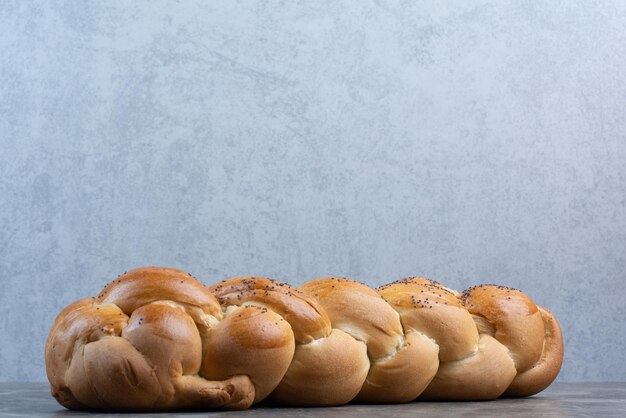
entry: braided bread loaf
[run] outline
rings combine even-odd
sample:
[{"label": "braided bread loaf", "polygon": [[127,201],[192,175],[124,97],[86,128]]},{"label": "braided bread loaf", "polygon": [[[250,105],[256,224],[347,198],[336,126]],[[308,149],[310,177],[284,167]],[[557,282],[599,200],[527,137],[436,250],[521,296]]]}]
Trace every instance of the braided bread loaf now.
[{"label": "braided bread loaf", "polygon": [[66,408],[107,410],[244,409],[267,398],[284,405],[338,405],[353,401],[371,403],[396,403],[414,400],[488,400],[503,396],[516,397],[532,395],[546,388],[559,372],[564,350],[559,324],[549,311],[536,305],[521,291],[493,285],[476,286],[459,294],[435,282],[421,278],[402,279],[374,290],[352,279],[316,278],[297,289],[266,278],[238,277],[207,288],[189,274],[173,269],[150,267],[133,270],[115,279],[95,298],[81,299],[65,308],[55,320],[46,343],[46,368],[53,396]]}]

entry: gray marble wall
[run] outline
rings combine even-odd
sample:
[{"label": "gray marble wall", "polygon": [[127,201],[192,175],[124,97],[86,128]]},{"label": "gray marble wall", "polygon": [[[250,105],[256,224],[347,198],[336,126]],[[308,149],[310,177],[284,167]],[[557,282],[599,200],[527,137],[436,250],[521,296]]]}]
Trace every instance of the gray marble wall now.
[{"label": "gray marble wall", "polygon": [[148,2],[131,5],[113,2],[1,1],[0,12],[0,381],[44,380],[43,343],[56,312],[76,298],[96,294],[105,282],[127,269],[147,264],[184,268],[208,283],[238,274],[266,275],[297,284],[320,275],[348,275],[374,286],[408,275],[425,275],[460,290],[478,282],[496,282],[525,290],[536,302],[553,309],[564,328],[567,349],[561,380],[625,380],[626,160],[626,2],[547,1],[355,2]]}]

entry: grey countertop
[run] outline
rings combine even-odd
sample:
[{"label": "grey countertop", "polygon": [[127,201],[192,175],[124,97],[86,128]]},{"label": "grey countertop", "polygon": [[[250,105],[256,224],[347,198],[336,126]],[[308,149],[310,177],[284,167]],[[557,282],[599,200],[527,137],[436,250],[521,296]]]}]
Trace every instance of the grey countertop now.
[{"label": "grey countertop", "polygon": [[623,383],[557,383],[538,395],[524,399],[502,399],[490,402],[418,402],[396,405],[349,405],[340,407],[318,408],[279,408],[259,406],[245,411],[215,412],[197,412],[158,414],[154,413],[140,414],[102,414],[68,411],[62,407],[51,397],[46,383],[0,383],[0,417],[58,417],[105,416],[140,416],[229,417],[293,416],[304,417],[384,417],[461,416],[469,417],[499,416],[513,417],[522,416],[549,417],[575,417],[626,416],[626,382]]}]

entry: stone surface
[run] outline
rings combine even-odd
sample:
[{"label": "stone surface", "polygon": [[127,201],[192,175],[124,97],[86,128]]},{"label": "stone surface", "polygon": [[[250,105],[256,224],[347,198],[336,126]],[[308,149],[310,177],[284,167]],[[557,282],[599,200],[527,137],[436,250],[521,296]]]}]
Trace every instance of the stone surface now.
[{"label": "stone surface", "polygon": [[[490,402],[419,402],[397,405],[351,405],[327,408],[277,408],[260,406],[244,411],[210,413],[210,417],[294,417],[389,417],[398,418],[452,416],[477,417],[495,416],[504,417],[530,416],[541,417],[623,417],[626,410],[626,383],[556,383],[540,394],[527,399],[501,399]],[[65,410],[50,396],[48,384],[43,383],[0,383],[0,416],[27,417],[50,417],[109,416],[113,417],[128,416],[160,416],[207,417],[207,412],[195,412],[159,414],[154,413],[146,414],[98,414]]]},{"label": "stone surface", "polygon": [[459,290],[484,281],[520,288],[556,313],[564,328],[566,355],[560,380],[626,380],[626,285],[626,30],[626,1],[542,1],[353,1],[264,2],[152,1],[146,3],[1,0],[0,9],[0,381],[43,381],[43,344],[56,313],[75,299],[96,294],[105,283],[127,269],[148,264],[184,268],[208,283],[241,274],[266,275],[297,284],[321,275],[349,276],[374,286],[408,275],[424,275]]}]

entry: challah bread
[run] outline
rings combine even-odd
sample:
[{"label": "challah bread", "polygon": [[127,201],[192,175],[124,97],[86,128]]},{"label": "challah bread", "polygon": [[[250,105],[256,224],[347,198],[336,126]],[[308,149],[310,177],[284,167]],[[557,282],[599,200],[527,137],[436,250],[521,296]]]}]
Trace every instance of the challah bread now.
[{"label": "challah bread", "polygon": [[[234,306],[254,306],[277,313],[291,326],[296,349],[291,351],[292,356],[277,358],[270,357],[266,359],[268,368],[286,370],[270,385],[259,388],[259,383],[251,376],[256,388],[266,395],[271,392],[273,400],[286,405],[339,405],[349,402],[357,395],[367,374],[369,367],[365,353],[365,346],[338,329],[333,329],[328,315],[315,299],[288,285],[264,278],[246,277],[239,277],[214,285],[210,289],[227,310]],[[262,339],[266,330],[258,328],[254,330],[256,339]],[[229,368],[245,359],[234,359],[233,365],[223,365],[230,370],[225,375],[231,375],[234,371]],[[223,351],[231,350],[230,344],[223,344]],[[254,345],[255,349],[260,349],[259,345]],[[249,374],[249,369],[241,373]]]},{"label": "challah bread", "polygon": [[203,335],[222,319],[222,311],[215,297],[196,279],[179,270],[151,267],[130,271],[109,284],[98,297],[79,300],[63,310],[54,322],[46,344],[46,368],[52,394],[62,405],[70,409],[127,410],[170,410],[186,408],[209,408],[242,409],[250,406],[254,398],[254,386],[247,376],[241,375],[219,381],[209,381],[198,375],[202,361]]},{"label": "challah bread", "polygon": [[354,280],[327,277],[309,281],[298,289],[270,279],[255,277],[237,277],[207,288],[189,274],[175,269],[148,267],[129,271],[112,282],[95,298],[82,299],[66,307],[55,320],[46,343],[46,369],[53,396],[68,409],[160,411],[184,409],[244,409],[267,398],[282,405],[314,406],[339,405],[352,401],[370,403],[396,403],[414,400],[485,400],[532,395],[546,388],[559,372],[563,356],[563,341],[558,322],[549,311],[534,304],[529,297],[517,290],[493,285],[474,286],[460,294],[425,278],[402,279],[374,290]]},{"label": "challah bread", "polygon": [[340,329],[368,348],[361,355],[361,362],[368,365],[369,371],[358,384],[359,390],[355,400],[364,402],[394,403],[412,401],[422,392],[436,371],[438,347],[435,343],[423,334],[413,333],[405,335],[399,314],[375,291],[365,285],[349,279],[321,278],[306,283],[299,288],[307,294],[317,299],[330,316],[333,327]]}]

